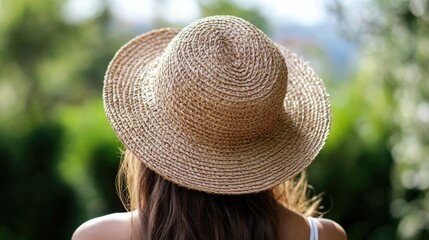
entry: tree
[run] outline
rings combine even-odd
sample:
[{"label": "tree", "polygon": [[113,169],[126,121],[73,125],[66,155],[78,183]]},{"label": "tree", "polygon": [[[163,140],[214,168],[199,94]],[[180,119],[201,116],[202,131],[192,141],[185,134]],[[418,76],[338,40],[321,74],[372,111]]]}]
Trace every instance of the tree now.
[{"label": "tree", "polygon": [[[391,215],[399,220],[397,234],[400,239],[429,239],[429,233],[429,120],[429,82],[428,78],[429,70],[428,66],[429,60],[429,1],[417,0],[396,0],[392,1],[378,0],[365,5],[365,11],[361,12],[345,8],[339,1],[334,1],[333,7],[336,11],[338,16],[348,24],[344,30],[352,36],[360,35],[358,40],[365,45],[376,69],[375,74],[371,77],[372,81],[383,80],[383,87],[390,92],[390,111],[383,113],[387,116],[386,123],[392,126],[388,142],[394,161],[394,165],[391,171],[392,194],[393,199],[390,205]],[[356,16],[353,12],[360,12]],[[358,24],[349,24],[353,21]],[[355,28],[349,26],[360,26]]]}]

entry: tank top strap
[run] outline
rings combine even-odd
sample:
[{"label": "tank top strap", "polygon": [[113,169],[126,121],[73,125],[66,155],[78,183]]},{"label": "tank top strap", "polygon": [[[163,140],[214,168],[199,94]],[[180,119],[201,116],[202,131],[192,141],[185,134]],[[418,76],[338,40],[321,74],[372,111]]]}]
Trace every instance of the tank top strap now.
[{"label": "tank top strap", "polygon": [[311,217],[307,217],[308,220],[310,225],[310,240],[318,240],[318,230],[317,221],[318,223],[317,219]]}]

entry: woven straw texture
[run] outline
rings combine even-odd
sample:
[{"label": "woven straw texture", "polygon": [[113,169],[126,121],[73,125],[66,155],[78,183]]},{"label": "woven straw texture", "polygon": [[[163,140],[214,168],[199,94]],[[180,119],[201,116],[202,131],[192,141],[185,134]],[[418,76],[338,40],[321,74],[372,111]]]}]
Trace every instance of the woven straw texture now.
[{"label": "woven straw texture", "polygon": [[118,51],[108,67],[104,82],[103,97],[106,114],[114,130],[123,143],[151,169],[166,179],[186,188],[217,194],[241,194],[257,192],[269,189],[292,177],[307,167],[320,151],[328,135],[331,117],[328,95],[322,81],[304,61],[284,47],[274,43],[263,33],[247,21],[231,16],[215,16],[198,20],[183,29],[158,29],[134,38]]}]

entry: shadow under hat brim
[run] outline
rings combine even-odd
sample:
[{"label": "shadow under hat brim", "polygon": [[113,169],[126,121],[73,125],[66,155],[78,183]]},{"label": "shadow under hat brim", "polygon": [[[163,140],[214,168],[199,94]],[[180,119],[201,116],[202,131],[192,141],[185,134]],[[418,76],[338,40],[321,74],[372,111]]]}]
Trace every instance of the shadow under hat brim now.
[{"label": "shadow under hat brim", "polygon": [[156,98],[153,93],[155,76],[151,70],[156,67],[160,57],[168,44],[180,30],[167,28],[152,31],[134,38],[119,50],[109,65],[104,81],[103,96],[105,112],[114,130],[125,146],[129,149],[152,170],[166,179],[186,188],[217,194],[241,194],[258,192],[269,189],[285,181],[305,169],[314,159],[325,143],[329,130],[331,118],[329,99],[323,82],[303,60],[283,46],[277,45],[286,61],[288,69],[288,83],[286,96],[284,100],[284,112],[277,127],[271,133],[254,141],[236,146],[216,146],[186,137],[165,119],[163,111],[156,103]]}]

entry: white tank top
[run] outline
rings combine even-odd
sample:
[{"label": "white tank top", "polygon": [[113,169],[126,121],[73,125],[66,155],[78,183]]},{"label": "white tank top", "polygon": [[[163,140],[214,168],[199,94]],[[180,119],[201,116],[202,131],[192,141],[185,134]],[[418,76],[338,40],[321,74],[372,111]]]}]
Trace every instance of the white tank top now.
[{"label": "white tank top", "polygon": [[318,240],[318,232],[317,221],[318,223],[317,219],[310,217],[306,218],[309,220],[310,226],[310,240]]}]

